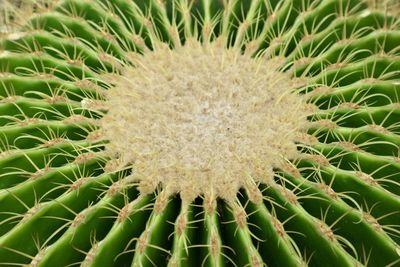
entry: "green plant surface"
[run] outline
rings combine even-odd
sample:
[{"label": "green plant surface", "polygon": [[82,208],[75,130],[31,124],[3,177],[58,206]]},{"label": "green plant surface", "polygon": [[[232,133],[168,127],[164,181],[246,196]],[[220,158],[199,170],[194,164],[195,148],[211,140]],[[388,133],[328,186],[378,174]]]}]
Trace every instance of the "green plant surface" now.
[{"label": "green plant surface", "polygon": [[396,1],[344,0],[38,0],[4,1],[0,2],[0,266],[20,266],[43,267],[63,266],[122,267],[161,266],[176,267],[269,266],[400,267],[400,6]]}]

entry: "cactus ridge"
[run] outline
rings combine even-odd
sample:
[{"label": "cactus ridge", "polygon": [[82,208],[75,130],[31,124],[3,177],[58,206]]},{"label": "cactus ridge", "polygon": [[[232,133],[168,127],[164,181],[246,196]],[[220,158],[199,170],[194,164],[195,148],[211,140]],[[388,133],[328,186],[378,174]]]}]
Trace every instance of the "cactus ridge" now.
[{"label": "cactus ridge", "polygon": [[0,7],[0,266],[169,266],[400,266],[400,7],[394,0],[193,0],[38,0],[13,2],[2,0]]}]

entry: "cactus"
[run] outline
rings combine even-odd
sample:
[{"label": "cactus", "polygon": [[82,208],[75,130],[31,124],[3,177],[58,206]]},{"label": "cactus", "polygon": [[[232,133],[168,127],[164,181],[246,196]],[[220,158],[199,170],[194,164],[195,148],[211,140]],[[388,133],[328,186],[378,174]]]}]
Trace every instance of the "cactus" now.
[{"label": "cactus", "polygon": [[9,266],[260,266],[400,266],[400,30],[399,7],[395,1],[386,1],[387,6],[366,0],[78,0],[35,0],[13,3],[3,0],[0,33],[0,238],[0,266]]}]

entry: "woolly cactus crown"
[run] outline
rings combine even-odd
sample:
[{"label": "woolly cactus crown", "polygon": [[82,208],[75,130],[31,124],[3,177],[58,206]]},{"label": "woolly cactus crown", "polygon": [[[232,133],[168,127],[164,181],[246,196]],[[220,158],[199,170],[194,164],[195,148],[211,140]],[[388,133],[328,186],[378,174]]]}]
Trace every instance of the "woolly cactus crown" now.
[{"label": "woolly cactus crown", "polygon": [[35,0],[13,3],[2,0],[1,4],[0,45],[0,266],[333,266],[400,266],[400,6],[396,1],[336,0]]}]

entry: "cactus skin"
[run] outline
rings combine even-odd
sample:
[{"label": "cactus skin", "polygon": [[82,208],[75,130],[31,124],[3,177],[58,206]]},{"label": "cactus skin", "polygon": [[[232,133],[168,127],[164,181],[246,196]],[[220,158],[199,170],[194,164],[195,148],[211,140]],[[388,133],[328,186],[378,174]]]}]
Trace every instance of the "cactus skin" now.
[{"label": "cactus skin", "polygon": [[[225,1],[199,0],[192,5],[186,0],[149,0],[69,0],[53,1],[37,0],[34,8],[28,4],[19,9],[7,4],[2,17],[6,23],[1,29],[0,64],[0,266],[264,266],[400,266],[400,24],[398,7],[394,5],[386,13],[371,9],[371,1],[355,0],[280,0]],[[306,82],[299,92],[310,96],[310,102],[318,106],[318,111],[308,118],[312,123],[306,139],[297,146],[303,157],[274,169],[275,175],[271,182],[257,184],[256,192],[262,192],[261,199],[248,188],[242,188],[233,201],[200,195],[190,202],[160,186],[152,193],[143,194],[132,176],[132,166],[120,166],[117,160],[103,152],[109,141],[102,138],[97,121],[103,117],[103,91],[112,89],[107,74],[119,75],[124,67],[131,65],[128,55],[147,52],[160,42],[168,43],[171,48],[194,36],[203,41],[223,35],[227,37],[226,47],[238,45],[245,51],[264,52],[268,57],[285,59],[281,70]]]}]

